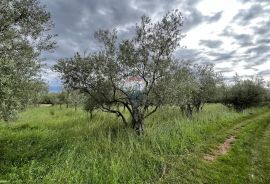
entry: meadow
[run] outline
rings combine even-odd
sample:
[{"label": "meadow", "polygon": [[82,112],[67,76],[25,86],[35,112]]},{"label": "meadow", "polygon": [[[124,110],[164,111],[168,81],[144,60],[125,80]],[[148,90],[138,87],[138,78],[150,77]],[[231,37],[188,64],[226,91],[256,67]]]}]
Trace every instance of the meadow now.
[{"label": "meadow", "polygon": [[[248,109],[240,113],[229,109],[220,104],[208,104],[202,112],[189,119],[183,116],[178,108],[166,107],[159,108],[158,112],[146,119],[146,129],[144,134],[139,136],[130,128],[125,128],[119,119],[112,115],[101,112],[95,112],[92,120],[87,113],[80,109],[76,111],[72,108],[46,107],[30,108],[26,111],[21,113],[17,121],[8,123],[0,122],[0,183],[83,183],[270,183],[270,109],[266,107]],[[204,159],[207,154],[211,154],[231,135],[235,136],[235,140],[225,155],[217,155],[215,159],[211,161]]]}]

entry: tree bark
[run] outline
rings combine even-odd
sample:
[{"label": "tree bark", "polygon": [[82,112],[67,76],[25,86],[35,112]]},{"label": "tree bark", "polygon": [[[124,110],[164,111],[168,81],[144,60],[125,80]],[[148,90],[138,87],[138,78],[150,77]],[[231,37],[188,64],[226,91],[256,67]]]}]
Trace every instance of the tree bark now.
[{"label": "tree bark", "polygon": [[192,108],[190,104],[187,104],[187,114],[188,118],[192,118],[192,113],[193,115],[192,111]]},{"label": "tree bark", "polygon": [[144,115],[140,112],[138,108],[134,108],[133,111],[132,123],[132,127],[136,132],[139,135],[143,134],[144,130]]},{"label": "tree bark", "polygon": [[93,110],[92,112],[91,110],[90,115],[91,121],[93,118]]},{"label": "tree bark", "polygon": [[196,108],[196,112],[199,113],[201,108],[199,107],[201,107],[200,104],[198,104],[194,107]]}]

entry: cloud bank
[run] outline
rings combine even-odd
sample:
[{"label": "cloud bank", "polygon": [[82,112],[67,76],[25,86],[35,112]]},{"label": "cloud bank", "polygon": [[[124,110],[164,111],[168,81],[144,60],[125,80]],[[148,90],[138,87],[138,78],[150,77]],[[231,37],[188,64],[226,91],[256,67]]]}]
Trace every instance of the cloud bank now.
[{"label": "cloud bank", "polygon": [[100,46],[94,38],[94,32],[100,29],[108,29],[115,28],[118,30],[120,39],[131,37],[134,33],[134,24],[139,21],[141,16],[145,14],[156,20],[163,16],[168,11],[174,9],[179,9],[183,14],[184,18],[184,24],[183,31],[186,35],[181,44],[184,48],[179,48],[175,54],[178,58],[200,63],[211,63],[215,64],[217,70],[222,72],[225,78],[231,78],[236,72],[242,75],[252,75],[258,73],[269,79],[270,59],[270,0],[231,0],[230,3],[225,0],[221,1],[203,0],[173,0],[169,1],[159,0],[133,0],[129,1],[123,0],[101,0],[97,1],[81,0],[76,1],[72,0],[44,0],[42,2],[52,14],[55,25],[54,33],[58,34],[57,40],[58,46],[54,53],[45,53],[41,56],[47,59],[45,62],[48,66],[45,70],[44,77],[49,82],[51,91],[58,91],[61,85],[58,75],[49,69],[60,58],[70,57],[76,52],[90,52],[98,50]]}]

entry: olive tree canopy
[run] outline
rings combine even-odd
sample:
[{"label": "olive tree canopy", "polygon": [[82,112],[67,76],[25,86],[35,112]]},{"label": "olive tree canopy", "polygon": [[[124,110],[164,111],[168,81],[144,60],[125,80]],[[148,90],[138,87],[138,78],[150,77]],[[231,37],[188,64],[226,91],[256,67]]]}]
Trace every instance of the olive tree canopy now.
[{"label": "olive tree canopy", "polygon": [[43,50],[50,50],[54,47],[55,43],[52,38],[55,36],[48,33],[53,26],[51,20],[50,13],[46,11],[45,7],[40,4],[38,0],[1,0],[0,3],[0,119],[3,119],[7,121],[15,117],[18,111],[24,108],[28,101],[29,93],[35,92],[37,90],[30,90],[39,77],[40,63],[38,57]]},{"label": "olive tree canopy", "polygon": [[223,104],[238,111],[241,111],[245,109],[250,107],[259,106],[262,102],[266,100],[267,96],[267,90],[265,87],[265,82],[261,76],[255,76],[250,79],[241,79],[237,74],[234,79],[234,83],[231,85],[224,86],[223,94],[221,101]]},{"label": "olive tree canopy", "polygon": [[187,62],[176,62],[174,67],[173,67],[171,79],[167,83],[167,99],[166,104],[175,106],[180,107],[183,113],[190,117],[191,117],[194,110],[197,112],[201,111],[203,106],[206,102],[213,101],[213,98],[215,98],[217,92],[217,88],[222,80],[220,74],[214,71],[213,65],[207,64],[191,64]]}]

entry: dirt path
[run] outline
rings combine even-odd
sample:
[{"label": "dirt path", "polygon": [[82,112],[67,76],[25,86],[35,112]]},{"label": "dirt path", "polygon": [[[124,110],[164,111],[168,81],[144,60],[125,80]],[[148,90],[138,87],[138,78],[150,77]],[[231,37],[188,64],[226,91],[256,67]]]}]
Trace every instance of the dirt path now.
[{"label": "dirt path", "polygon": [[213,150],[210,154],[206,154],[204,157],[204,160],[211,161],[213,161],[217,159],[217,157],[224,155],[230,150],[231,146],[231,145],[235,140],[235,135],[231,135],[223,142],[225,143],[220,144],[217,149],[218,150]]},{"label": "dirt path", "polygon": [[[223,127],[218,131],[216,132],[216,136],[210,138],[202,145],[195,152],[174,157],[170,157],[168,163],[160,172],[158,183],[225,183],[223,184],[232,183],[252,183],[254,182],[245,182],[251,180],[248,179],[250,166],[249,165],[251,158],[249,154],[251,148],[254,142],[256,143],[255,138],[261,139],[262,135],[261,135],[265,128],[263,128],[267,122],[265,121],[270,121],[270,112],[267,110],[261,112],[252,114],[249,116],[237,121],[229,127]],[[270,169],[259,169],[258,170],[262,176],[260,181],[265,181],[266,172],[270,173]],[[268,138],[265,142],[269,143],[267,147],[269,149],[267,153],[270,161],[270,129]],[[218,158],[229,153],[229,152],[233,154],[225,158],[226,162]],[[252,172],[257,169],[254,166],[254,170],[249,174],[254,176],[258,174]],[[266,156],[256,156],[263,161]],[[224,140],[217,143],[217,140],[222,140],[222,136]],[[262,183],[257,180],[254,183]],[[260,170],[265,170],[264,174]],[[214,148],[210,151],[209,147]],[[262,148],[255,148],[257,149],[262,150]],[[204,154],[206,149],[208,152]],[[254,165],[258,165],[256,162]]]},{"label": "dirt path", "polygon": [[252,120],[258,118],[258,116],[261,116],[267,113],[268,112],[265,112],[261,114],[258,114],[255,116],[249,119],[243,121],[237,124],[232,128],[231,133],[224,141],[223,143],[219,145],[216,149],[211,150],[211,152],[204,155],[203,158],[205,160],[210,162],[214,161],[219,157],[228,153],[230,150],[234,141],[235,141],[236,137],[240,130],[250,123],[252,123]]},{"label": "dirt path", "polygon": [[248,120],[243,121],[237,124],[233,127],[232,132],[224,141],[223,143],[219,145],[216,149],[212,150],[211,151],[211,152],[204,155],[203,158],[205,160],[210,162],[214,161],[219,157],[228,153],[230,150],[234,141],[235,141],[236,137],[238,132],[250,122],[253,121],[251,120],[257,117],[257,116],[253,118]]}]

